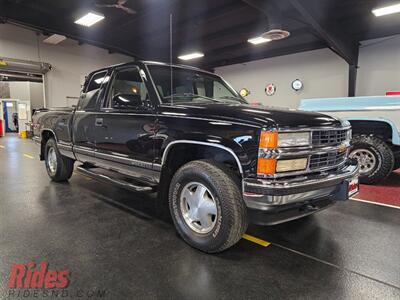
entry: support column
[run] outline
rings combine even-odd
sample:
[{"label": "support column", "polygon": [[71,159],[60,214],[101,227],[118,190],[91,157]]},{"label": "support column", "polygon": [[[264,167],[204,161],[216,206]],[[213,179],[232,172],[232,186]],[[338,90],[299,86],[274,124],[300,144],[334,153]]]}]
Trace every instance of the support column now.
[{"label": "support column", "polygon": [[354,55],[354,62],[351,64],[349,64],[348,77],[348,97],[355,97],[357,78],[358,61],[359,53],[359,47],[357,44],[357,49],[355,54]]}]

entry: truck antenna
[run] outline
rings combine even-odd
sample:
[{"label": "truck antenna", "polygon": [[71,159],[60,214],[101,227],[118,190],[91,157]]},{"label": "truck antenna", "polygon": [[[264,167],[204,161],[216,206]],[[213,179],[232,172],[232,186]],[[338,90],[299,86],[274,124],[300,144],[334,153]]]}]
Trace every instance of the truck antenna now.
[{"label": "truck antenna", "polygon": [[170,89],[171,105],[173,105],[173,69],[172,65],[173,61],[173,45],[172,47],[173,42],[172,37],[173,39],[172,26],[172,20],[173,16],[171,12],[170,17],[169,23],[170,31]]}]

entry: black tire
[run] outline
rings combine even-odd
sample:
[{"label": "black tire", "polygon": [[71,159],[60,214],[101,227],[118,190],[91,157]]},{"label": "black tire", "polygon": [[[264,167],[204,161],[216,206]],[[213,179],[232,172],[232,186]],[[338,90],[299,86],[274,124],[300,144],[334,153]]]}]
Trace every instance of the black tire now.
[{"label": "black tire", "polygon": [[[56,182],[60,182],[67,181],[72,175],[74,167],[74,160],[64,156],[58,150],[56,141],[51,137],[47,142],[45,146],[45,153],[44,153],[46,169],[48,174],[52,181]],[[54,150],[56,158],[56,166],[54,170],[51,170],[49,163],[49,152]]]},{"label": "black tire", "polygon": [[[247,228],[247,212],[240,189],[240,184],[231,171],[226,168],[211,161],[201,160],[196,160],[188,163],[181,167],[174,175],[170,184],[169,195],[169,205],[172,218],[178,232],[185,242],[197,249],[209,253],[215,253],[220,252],[232,246],[238,242]],[[215,201],[217,211],[215,224],[211,231],[207,233],[199,233],[189,227],[183,216],[182,207],[182,200],[181,195],[184,187],[193,182],[199,183],[208,189]]]},{"label": "black tire", "polygon": [[372,153],[375,159],[375,163],[373,167],[370,171],[364,174],[362,172],[363,165],[364,164],[360,163],[360,182],[366,184],[373,184],[378,182],[386,178],[393,170],[395,160],[393,152],[389,146],[385,142],[379,138],[371,135],[355,135],[352,140],[352,149],[350,153],[350,157],[355,157],[355,153],[359,150],[363,150],[364,149]]},{"label": "black tire", "polygon": [[396,157],[395,155],[395,161],[393,170],[396,170],[400,168],[400,157],[399,153]]}]

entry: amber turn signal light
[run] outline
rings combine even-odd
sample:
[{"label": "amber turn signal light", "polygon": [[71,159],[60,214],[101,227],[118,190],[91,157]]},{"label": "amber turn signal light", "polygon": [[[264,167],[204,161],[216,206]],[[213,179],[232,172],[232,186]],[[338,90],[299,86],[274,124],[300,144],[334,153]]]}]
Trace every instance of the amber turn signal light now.
[{"label": "amber turn signal light", "polygon": [[257,165],[257,174],[271,174],[269,175],[275,174],[276,170],[277,161],[276,159],[268,158],[258,158]]},{"label": "amber turn signal light", "polygon": [[278,144],[278,134],[277,132],[263,131],[262,130],[260,137],[259,148],[266,148],[273,149],[277,148]]}]

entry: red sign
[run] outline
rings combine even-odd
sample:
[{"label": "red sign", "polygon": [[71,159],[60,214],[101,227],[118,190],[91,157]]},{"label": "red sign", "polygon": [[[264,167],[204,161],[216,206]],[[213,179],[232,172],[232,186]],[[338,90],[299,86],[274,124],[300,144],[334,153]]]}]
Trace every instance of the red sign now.
[{"label": "red sign", "polygon": [[276,90],[276,88],[274,84],[268,84],[265,88],[265,92],[267,96],[271,96],[275,94]]},{"label": "red sign", "polygon": [[11,270],[9,279],[8,286],[11,289],[17,288],[18,289],[22,288],[27,289],[40,289],[44,288],[48,289],[52,289],[56,288],[61,289],[68,287],[69,283],[69,278],[70,272],[68,269],[62,270],[48,270],[48,262],[42,262],[36,269],[36,263],[31,262],[26,264],[13,264]]},{"label": "red sign", "polygon": [[400,91],[388,91],[387,93],[386,91],[386,96],[400,96]]}]

